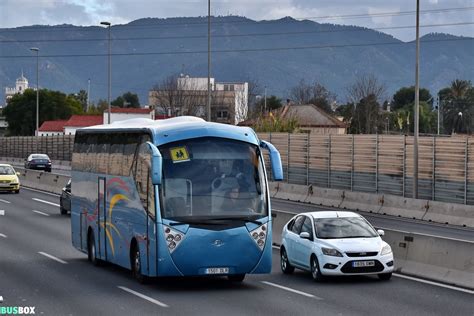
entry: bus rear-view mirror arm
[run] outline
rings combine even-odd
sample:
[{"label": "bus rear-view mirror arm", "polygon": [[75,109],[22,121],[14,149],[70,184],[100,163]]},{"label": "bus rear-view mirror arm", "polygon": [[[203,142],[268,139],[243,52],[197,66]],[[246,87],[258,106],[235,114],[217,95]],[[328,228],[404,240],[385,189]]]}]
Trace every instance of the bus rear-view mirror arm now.
[{"label": "bus rear-view mirror arm", "polygon": [[272,169],[273,180],[278,181],[284,180],[283,179],[283,171],[282,167],[281,158],[279,152],[274,145],[266,141],[261,140],[260,145],[260,147],[268,150],[269,151],[270,161]]},{"label": "bus rear-view mirror arm", "polygon": [[156,146],[150,142],[147,142],[151,152],[151,157],[152,161],[151,162],[151,179],[153,184],[156,185],[160,185],[162,182],[162,156],[160,152]]}]

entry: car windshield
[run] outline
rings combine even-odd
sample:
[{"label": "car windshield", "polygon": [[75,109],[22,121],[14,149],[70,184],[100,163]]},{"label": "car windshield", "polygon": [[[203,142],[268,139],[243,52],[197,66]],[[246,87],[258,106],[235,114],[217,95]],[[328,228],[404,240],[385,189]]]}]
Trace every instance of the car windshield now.
[{"label": "car windshield", "polygon": [[207,220],[224,220],[255,219],[268,215],[264,173],[258,147],[248,143],[224,139],[208,137],[181,141],[159,147],[163,157],[163,183],[161,187],[162,214],[163,218],[189,222]]},{"label": "car windshield", "polygon": [[0,175],[14,175],[15,173],[14,169],[12,167],[8,166],[0,166]]},{"label": "car windshield", "polygon": [[378,235],[371,225],[364,219],[359,217],[344,217],[342,218],[329,218],[315,219],[314,223],[316,232],[317,238],[322,239],[329,239],[352,238],[373,237],[377,237]]}]

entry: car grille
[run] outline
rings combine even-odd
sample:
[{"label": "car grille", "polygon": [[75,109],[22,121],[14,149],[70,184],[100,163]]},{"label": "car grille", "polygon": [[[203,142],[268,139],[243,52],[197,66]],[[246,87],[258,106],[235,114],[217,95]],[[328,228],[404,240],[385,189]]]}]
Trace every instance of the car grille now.
[{"label": "car grille", "polygon": [[376,256],[378,252],[346,252],[346,255],[349,257],[367,257]]},{"label": "car grille", "polygon": [[380,272],[384,270],[384,268],[382,264],[377,260],[375,260],[375,264],[374,266],[366,267],[353,267],[352,264],[355,261],[350,261],[345,264],[341,269],[341,272],[346,273],[367,273]]},{"label": "car grille", "polygon": [[6,184],[12,182],[9,180],[0,180],[0,183],[2,183]]}]

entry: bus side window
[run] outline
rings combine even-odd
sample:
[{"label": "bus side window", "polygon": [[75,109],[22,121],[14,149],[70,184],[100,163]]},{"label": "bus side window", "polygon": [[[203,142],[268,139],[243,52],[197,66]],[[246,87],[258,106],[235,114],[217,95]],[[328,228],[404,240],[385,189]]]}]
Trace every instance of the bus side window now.
[{"label": "bus side window", "polygon": [[138,138],[136,134],[126,134],[128,135],[124,135],[124,144],[123,155],[122,176],[130,176],[130,173],[132,170],[134,159],[138,142]]},{"label": "bus side window", "polygon": [[110,174],[118,176],[121,176],[123,172],[121,171],[123,170],[122,165],[124,145],[123,143],[122,136],[116,134],[111,136],[110,142],[111,142],[109,158],[109,165],[108,169]]}]

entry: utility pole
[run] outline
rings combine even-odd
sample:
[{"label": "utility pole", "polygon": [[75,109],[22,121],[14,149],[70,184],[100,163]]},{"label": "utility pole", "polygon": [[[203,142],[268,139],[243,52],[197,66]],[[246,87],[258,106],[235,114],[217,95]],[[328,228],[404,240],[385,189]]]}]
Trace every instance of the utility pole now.
[{"label": "utility pole", "polygon": [[109,22],[100,22],[101,25],[107,26],[108,30],[108,124],[112,123],[111,122],[111,23]]},{"label": "utility pole", "polygon": [[86,109],[86,113],[89,109],[90,103],[90,84],[91,80],[89,78],[88,80],[88,85],[87,98]]},{"label": "utility pole", "polygon": [[416,6],[416,45],[415,82],[415,98],[414,121],[414,150],[413,187],[413,198],[416,199],[418,198],[418,145],[419,123],[419,43],[420,45],[419,38],[419,0],[417,0]]},{"label": "utility pole", "polygon": [[208,0],[208,76],[207,80],[208,78],[207,105],[207,116],[208,122],[211,122],[211,84],[210,80],[211,74],[211,26],[211,13],[210,0]]},{"label": "utility pole", "polygon": [[39,134],[39,48],[35,47],[33,47],[29,50],[36,52],[36,99],[36,121],[35,136],[38,136]]}]

